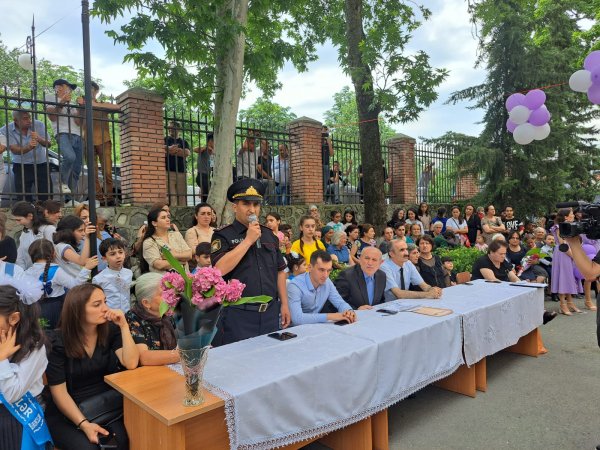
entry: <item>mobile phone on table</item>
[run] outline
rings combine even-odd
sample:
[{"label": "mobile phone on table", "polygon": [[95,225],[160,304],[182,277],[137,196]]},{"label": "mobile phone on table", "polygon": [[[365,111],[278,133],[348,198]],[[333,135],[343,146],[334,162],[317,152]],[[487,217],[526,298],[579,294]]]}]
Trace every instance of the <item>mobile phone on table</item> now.
[{"label": "mobile phone on table", "polygon": [[116,440],[115,434],[110,434],[107,436],[98,435],[98,443],[99,449],[115,449],[119,446]]},{"label": "mobile phone on table", "polygon": [[293,333],[289,332],[280,332],[282,333],[274,332],[276,333],[272,333],[268,334],[268,338],[269,337],[283,341],[295,338],[297,335]]},{"label": "mobile phone on table", "polygon": [[336,325],[343,326],[349,324],[349,322],[345,320],[340,320],[333,323]]},{"label": "mobile phone on table", "polygon": [[381,313],[387,314],[389,315],[393,315],[398,313],[399,312],[394,310],[388,309],[378,309],[377,311]]},{"label": "mobile phone on table", "polygon": [[484,282],[491,283],[501,283],[501,281],[495,280],[487,280]]}]

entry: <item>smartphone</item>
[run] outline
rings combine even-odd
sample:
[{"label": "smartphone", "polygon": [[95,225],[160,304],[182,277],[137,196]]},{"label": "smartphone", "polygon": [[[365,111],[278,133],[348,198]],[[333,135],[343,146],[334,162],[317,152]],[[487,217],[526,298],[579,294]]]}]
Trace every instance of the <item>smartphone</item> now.
[{"label": "smartphone", "polygon": [[275,333],[268,334],[268,338],[269,337],[283,341],[295,338],[297,335],[293,333],[289,332],[285,332],[279,333],[275,332]]},{"label": "smartphone", "polygon": [[387,309],[378,309],[377,311],[381,313],[387,314],[389,315],[393,315],[398,313],[398,311]]},{"label": "smartphone", "polygon": [[111,434],[107,436],[99,436],[98,439],[99,442],[98,445],[100,449],[115,449],[119,446],[117,442],[114,434]]},{"label": "smartphone", "polygon": [[491,283],[501,283],[501,281],[493,280],[487,280],[484,282]]},{"label": "smartphone", "polygon": [[343,326],[348,324],[350,323],[345,320],[340,320],[333,323],[336,325]]},{"label": "smartphone", "polygon": [[472,286],[470,285],[473,285],[473,283],[471,282],[465,282],[461,284]]}]

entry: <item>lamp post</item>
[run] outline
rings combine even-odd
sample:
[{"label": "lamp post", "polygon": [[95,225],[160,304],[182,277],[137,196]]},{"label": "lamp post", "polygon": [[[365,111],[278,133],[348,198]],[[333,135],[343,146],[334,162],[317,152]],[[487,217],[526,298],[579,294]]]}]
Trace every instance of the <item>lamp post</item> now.
[{"label": "lamp post", "polygon": [[[18,58],[18,62],[21,67],[26,70],[32,70],[33,77],[32,86],[32,97],[35,104],[37,97],[37,65],[35,49],[35,26],[34,15],[32,21],[31,31],[31,35],[27,37],[25,47],[26,45],[26,53],[21,54]],[[35,117],[35,112],[36,108],[34,107],[33,109]]]}]

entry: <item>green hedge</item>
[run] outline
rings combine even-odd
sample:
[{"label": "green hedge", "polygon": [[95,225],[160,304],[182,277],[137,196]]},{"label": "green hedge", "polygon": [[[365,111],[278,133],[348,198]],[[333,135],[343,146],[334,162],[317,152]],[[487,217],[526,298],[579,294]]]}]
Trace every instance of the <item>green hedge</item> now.
[{"label": "green hedge", "polygon": [[486,253],[474,248],[462,247],[450,248],[439,248],[434,251],[434,253],[441,257],[448,256],[452,257],[454,264],[454,269],[457,273],[464,272],[471,272],[473,264],[480,257]]}]

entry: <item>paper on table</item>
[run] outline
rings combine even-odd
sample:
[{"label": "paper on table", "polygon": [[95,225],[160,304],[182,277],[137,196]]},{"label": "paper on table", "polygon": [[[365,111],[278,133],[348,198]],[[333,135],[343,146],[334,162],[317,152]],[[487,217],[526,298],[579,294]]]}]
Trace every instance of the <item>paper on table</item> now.
[{"label": "paper on table", "polygon": [[540,288],[544,288],[548,285],[545,283],[537,283],[525,281],[518,281],[520,282],[508,283],[512,286],[519,286]]},{"label": "paper on table", "polygon": [[438,317],[445,316],[451,314],[453,311],[450,309],[441,308],[427,307],[418,307],[420,308],[415,308],[410,310],[410,312],[412,312],[425,315]]}]

